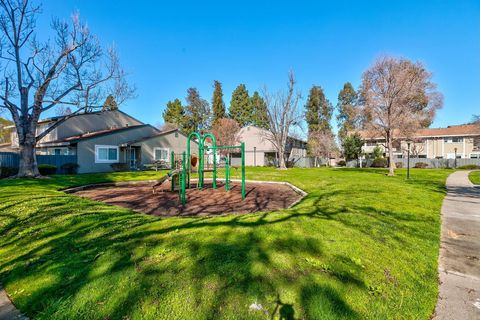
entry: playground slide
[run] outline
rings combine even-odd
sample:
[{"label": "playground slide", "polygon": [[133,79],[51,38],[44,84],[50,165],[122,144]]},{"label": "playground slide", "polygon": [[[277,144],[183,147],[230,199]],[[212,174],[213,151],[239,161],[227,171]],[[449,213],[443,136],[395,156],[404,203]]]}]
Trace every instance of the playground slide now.
[{"label": "playground slide", "polygon": [[152,193],[155,193],[155,188],[161,186],[164,182],[168,180],[172,180],[174,177],[180,173],[181,173],[181,170],[174,170],[157,180],[153,186],[152,184]]}]

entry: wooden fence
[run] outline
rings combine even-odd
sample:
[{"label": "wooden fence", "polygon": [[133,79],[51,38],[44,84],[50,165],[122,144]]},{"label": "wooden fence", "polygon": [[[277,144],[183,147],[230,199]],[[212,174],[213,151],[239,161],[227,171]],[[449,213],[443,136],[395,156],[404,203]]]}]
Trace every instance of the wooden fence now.
[{"label": "wooden fence", "polygon": [[[77,155],[37,155],[37,164],[46,164],[53,165],[57,167],[57,174],[65,174],[64,170],[62,169],[62,165],[69,163],[77,163]],[[19,156],[17,153],[9,152],[0,152],[0,167],[7,167],[18,168],[19,164]]]}]

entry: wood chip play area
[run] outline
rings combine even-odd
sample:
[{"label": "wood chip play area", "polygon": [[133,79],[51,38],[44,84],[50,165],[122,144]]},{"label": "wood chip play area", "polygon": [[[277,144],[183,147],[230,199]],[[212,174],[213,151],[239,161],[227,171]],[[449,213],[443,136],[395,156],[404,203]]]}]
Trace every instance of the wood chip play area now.
[{"label": "wood chip play area", "polygon": [[[126,185],[92,186],[69,191],[76,195],[107,203],[126,207],[143,213],[160,216],[201,216],[220,215],[236,213],[250,213],[262,211],[271,211],[288,208],[303,197],[302,192],[285,183],[260,182],[245,182],[245,147],[243,142],[237,146],[217,146],[215,137],[210,133],[202,135],[194,131],[188,137],[186,151],[181,154],[176,154],[172,151],[170,155],[170,171],[159,179],[153,182],[134,182]],[[230,178],[230,158],[225,156],[220,157],[219,151],[228,151],[234,150],[240,151],[241,157],[241,180],[233,182]],[[196,141],[198,145],[198,154],[191,154],[190,141]],[[217,168],[223,168],[225,173],[225,180],[217,179]],[[212,180],[205,179],[205,173],[212,173]],[[194,171],[198,175],[198,179],[194,180],[190,177]]]},{"label": "wood chip play area", "polygon": [[197,189],[194,182],[191,189],[186,190],[187,201],[184,206],[179,205],[178,194],[170,191],[170,181],[165,184],[153,194],[151,183],[137,184],[129,186],[115,186],[92,188],[79,191],[72,194],[132,209],[144,213],[159,216],[202,216],[238,213],[251,213],[261,211],[270,211],[287,208],[303,196],[286,184],[256,183],[247,182],[246,187],[246,197],[242,201],[241,184],[236,182],[231,183],[230,191],[225,191],[224,182],[217,181],[217,189],[213,190],[211,181],[206,181],[202,190]]}]

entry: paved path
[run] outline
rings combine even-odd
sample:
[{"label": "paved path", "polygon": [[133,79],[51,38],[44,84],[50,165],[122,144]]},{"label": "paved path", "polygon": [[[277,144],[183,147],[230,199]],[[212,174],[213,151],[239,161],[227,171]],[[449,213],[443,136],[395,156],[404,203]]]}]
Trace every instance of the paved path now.
[{"label": "paved path", "polygon": [[447,178],[447,187],[448,193],[443,202],[441,213],[442,219],[439,267],[440,289],[438,302],[436,308],[436,314],[433,319],[458,320],[480,319],[480,188],[475,188],[468,178],[469,171],[456,171]]},{"label": "paved path", "polygon": [[0,286],[0,320],[24,320],[28,319],[21,314],[10,301],[4,289]]}]

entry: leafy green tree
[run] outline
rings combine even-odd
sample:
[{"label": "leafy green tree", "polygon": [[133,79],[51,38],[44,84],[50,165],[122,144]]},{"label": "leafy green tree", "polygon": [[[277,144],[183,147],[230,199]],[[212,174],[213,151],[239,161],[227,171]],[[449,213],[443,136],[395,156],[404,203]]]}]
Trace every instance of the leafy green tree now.
[{"label": "leafy green tree", "polygon": [[338,96],[337,111],[338,109],[337,121],[339,129],[338,133],[341,143],[348,135],[348,133],[353,131],[356,127],[356,123],[357,115],[356,108],[358,100],[358,95],[350,82],[345,83]]},{"label": "leafy green tree", "polygon": [[[319,86],[313,86],[310,90],[307,102],[305,107],[306,109],[306,119],[308,126],[308,133],[309,137],[308,140],[308,151],[309,155],[314,156],[311,151],[318,149],[313,145],[318,145],[317,139],[319,136],[324,137],[328,137],[333,136],[330,123],[333,112],[333,106],[325,96],[323,89]],[[317,138],[312,137],[314,134]]]},{"label": "leafy green tree", "polygon": [[212,122],[214,123],[218,121],[218,120],[226,117],[226,113],[225,106],[223,99],[223,95],[222,86],[220,82],[216,80],[214,82],[214,91],[212,101],[213,117]]},{"label": "leafy green tree", "polygon": [[239,84],[232,94],[229,111],[230,118],[234,119],[242,127],[253,123],[253,110],[251,101],[247,90],[245,84]]},{"label": "leafy green tree", "polygon": [[253,110],[253,125],[254,125],[261,128],[267,128],[269,124],[268,117],[268,113],[267,106],[265,101],[256,90],[252,95],[251,99],[251,103]]},{"label": "leafy green tree", "polygon": [[306,109],[306,119],[308,126],[308,131],[311,132],[318,130],[321,130],[326,132],[331,131],[331,127],[330,122],[332,117],[333,111],[333,106],[326,97],[323,90],[320,86],[313,86],[310,90],[307,102],[305,107]]},{"label": "leafy green tree", "polygon": [[178,98],[173,101],[168,101],[165,109],[163,115],[164,122],[173,125],[179,129],[184,130],[186,126],[186,116],[184,107],[183,107],[181,102]]},{"label": "leafy green tree", "polygon": [[189,88],[187,91],[187,99],[186,97],[187,105],[186,109],[187,123],[185,129],[188,134],[194,131],[201,133],[207,132],[210,127],[211,112],[209,103],[204,99],[202,99],[197,89],[195,88]]},{"label": "leafy green tree", "polygon": [[10,132],[12,132],[8,129],[5,129],[5,127],[15,124],[11,121],[0,117],[0,144],[10,142]]},{"label": "leafy green tree", "polygon": [[382,148],[379,146],[375,146],[372,153],[374,159],[378,159],[383,158],[383,153],[384,153]]},{"label": "leafy green tree", "polygon": [[345,157],[347,161],[357,159],[361,156],[363,143],[361,136],[357,133],[347,136],[343,141],[342,146]]}]

